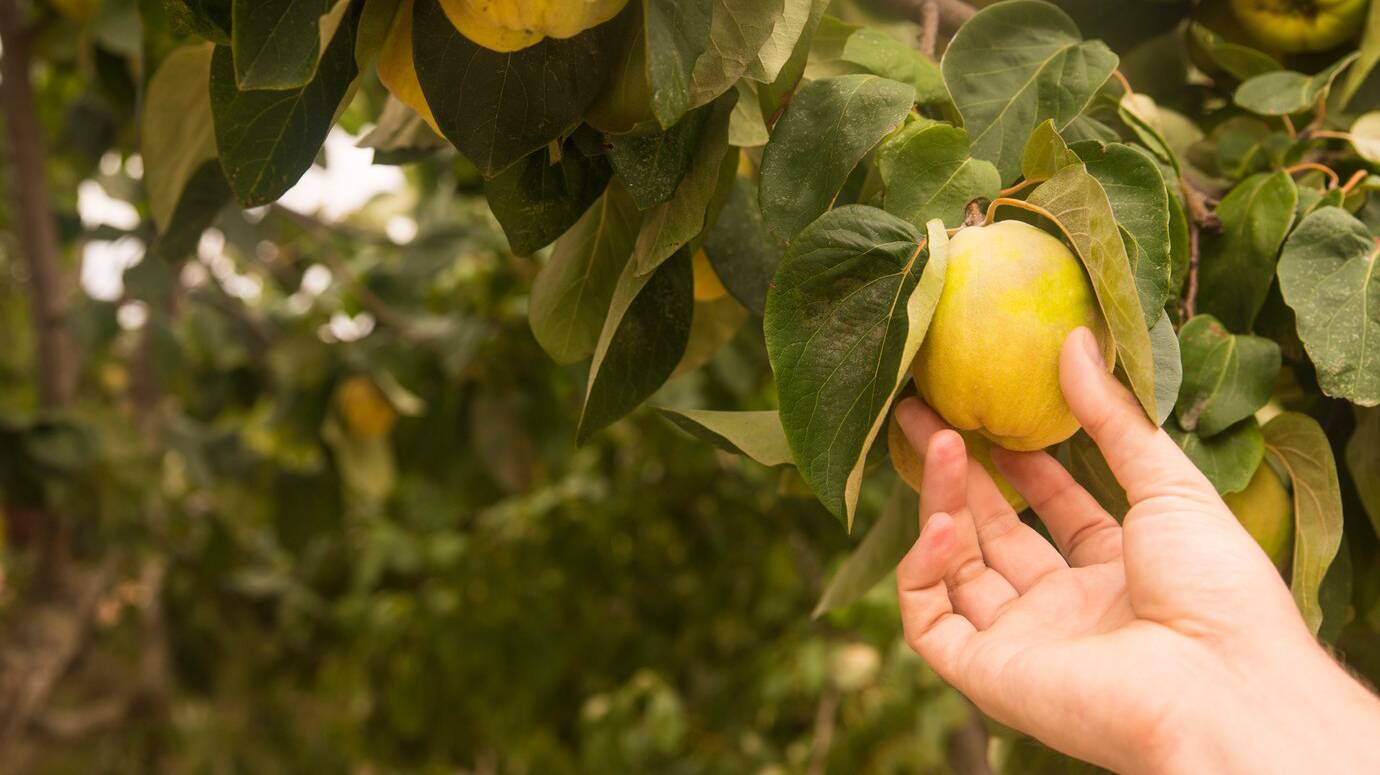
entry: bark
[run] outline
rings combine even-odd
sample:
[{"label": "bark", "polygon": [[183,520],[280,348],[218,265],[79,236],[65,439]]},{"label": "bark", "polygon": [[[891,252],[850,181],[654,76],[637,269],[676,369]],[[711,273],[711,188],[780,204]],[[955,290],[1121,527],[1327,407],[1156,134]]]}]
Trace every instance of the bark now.
[{"label": "bark", "polygon": [[45,409],[58,409],[70,403],[74,391],[75,359],[72,343],[65,330],[65,309],[59,262],[60,250],[52,202],[46,175],[47,147],[38,118],[30,76],[30,37],[16,0],[0,0],[0,43],[4,43],[0,63],[0,106],[13,176],[13,199],[19,245],[28,275],[30,309],[36,341],[36,361],[39,404]]}]

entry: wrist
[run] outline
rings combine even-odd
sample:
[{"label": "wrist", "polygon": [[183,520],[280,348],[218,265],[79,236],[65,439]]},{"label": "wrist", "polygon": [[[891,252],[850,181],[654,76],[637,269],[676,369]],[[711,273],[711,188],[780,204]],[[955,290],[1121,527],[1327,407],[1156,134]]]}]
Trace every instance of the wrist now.
[{"label": "wrist", "polygon": [[1380,701],[1341,667],[1312,639],[1285,649],[1274,641],[1268,649],[1254,649],[1256,658],[1228,656],[1221,671],[1224,680],[1207,682],[1169,740],[1161,740],[1149,771],[1170,773],[1231,772],[1380,772],[1380,752],[1370,743],[1380,731]]}]

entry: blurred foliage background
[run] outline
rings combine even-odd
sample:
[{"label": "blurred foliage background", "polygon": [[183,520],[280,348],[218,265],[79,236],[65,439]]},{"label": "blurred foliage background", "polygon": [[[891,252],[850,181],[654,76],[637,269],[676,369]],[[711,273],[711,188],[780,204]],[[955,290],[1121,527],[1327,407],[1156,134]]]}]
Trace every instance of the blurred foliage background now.
[{"label": "blurred foliage background", "polygon": [[[40,682],[41,705],[0,712],[0,772],[921,772],[979,768],[986,736],[966,701],[944,686],[901,642],[889,583],[845,611],[814,621],[809,615],[831,570],[854,541],[798,481],[690,439],[651,412],[640,412],[578,450],[573,442],[584,369],[555,366],[529,333],[525,302],[538,261],[513,257],[486,206],[476,171],[454,152],[437,152],[404,167],[370,167],[370,150],[355,148],[385,98],[380,85],[366,79],[315,169],[281,204],[247,212],[224,208],[187,262],[174,265],[144,257],[153,240],[135,132],[143,10],[134,0],[36,2],[31,74],[59,240],[67,332],[80,358],[74,401],[62,411],[43,411],[32,374],[41,366],[11,203],[0,214],[0,439],[0,609],[11,641],[42,637],[57,667],[6,664],[10,679]],[[651,405],[769,408],[774,400],[761,334],[751,323],[708,367],[671,381]],[[54,514],[62,518],[61,567],[95,569],[53,577],[39,562]],[[15,153],[2,154],[3,187],[16,186]]]},{"label": "blurred foliage background", "polygon": [[[203,232],[159,236],[149,213],[137,119],[149,62],[176,46],[164,0],[0,0],[1,189],[16,196],[0,205],[0,704],[0,773],[760,773],[1076,772],[1086,768],[987,722],[903,645],[889,581],[842,610],[811,617],[830,577],[877,519],[893,481],[887,467],[869,475],[851,537],[791,469],[770,469],[691,438],[651,411],[639,410],[579,447],[574,443],[587,366],[559,367],[537,344],[528,325],[528,291],[546,256],[515,257],[488,208],[476,168],[423,127],[404,138],[373,133],[388,96],[370,67],[312,169],[279,203],[246,211],[217,205]],[[1181,2],[1143,3],[1124,18],[1117,3],[1061,0],[1089,38],[1107,38],[1138,89],[1187,114],[1198,115],[1210,91],[1186,79]],[[1339,615],[1324,637],[1359,674],[1380,679],[1380,570],[1369,525],[1352,519],[1323,604]],[[776,401],[758,317],[748,321],[701,369],[686,369],[646,403],[653,407],[773,409]],[[15,201],[39,202],[50,224],[56,310],[34,309],[35,267],[20,238],[45,240]],[[910,0],[836,1],[829,13],[915,41],[920,30],[894,13]],[[1329,430],[1355,423],[1336,403],[1315,407]],[[1348,511],[1361,514],[1354,485],[1344,477]],[[227,7],[229,0],[187,0],[187,5]]]}]

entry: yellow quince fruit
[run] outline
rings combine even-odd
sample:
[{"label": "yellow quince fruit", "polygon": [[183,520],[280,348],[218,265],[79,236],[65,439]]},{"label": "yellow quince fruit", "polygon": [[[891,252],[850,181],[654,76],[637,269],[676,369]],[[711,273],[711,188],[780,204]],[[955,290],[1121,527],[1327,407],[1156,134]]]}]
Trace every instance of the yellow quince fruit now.
[{"label": "yellow quince fruit", "polygon": [[611,19],[623,9],[629,0],[442,0],[441,4],[452,23],[466,38],[483,47],[502,52],[516,51],[532,45],[547,37],[568,38]]},{"label": "yellow quince fruit", "polygon": [[1007,449],[1026,451],[1040,449],[1067,439],[1080,427],[1064,400],[1059,379],[1059,354],[1067,335],[1080,326],[1088,327],[1100,341],[1106,362],[1113,363],[1113,343],[1088,279],[1079,260],[1062,242],[1040,229],[1020,221],[1003,221],[992,225],[963,228],[951,239],[944,289],[912,370],[920,395],[955,429],[977,432]]},{"label": "yellow quince fruit", "polygon": [[1368,0],[1230,0],[1233,12],[1244,28],[1264,43],[1286,53],[1302,53],[1328,50],[1350,39],[1359,32],[1367,10]]},{"label": "yellow quince fruit", "polygon": [[1244,490],[1226,494],[1223,499],[1242,525],[1281,570],[1287,567],[1291,558],[1295,531],[1293,501],[1283,482],[1268,462],[1262,461]]}]

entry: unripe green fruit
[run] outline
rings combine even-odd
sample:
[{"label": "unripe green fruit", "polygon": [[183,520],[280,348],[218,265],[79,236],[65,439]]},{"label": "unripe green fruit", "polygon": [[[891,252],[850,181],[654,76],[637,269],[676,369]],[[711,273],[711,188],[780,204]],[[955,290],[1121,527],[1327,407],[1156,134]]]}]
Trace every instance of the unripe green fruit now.
[{"label": "unripe green fruit", "polygon": [[951,240],[944,288],[912,371],[923,399],[956,429],[976,431],[1005,448],[1024,451],[1040,449],[1067,439],[1080,426],[1064,400],[1059,377],[1060,352],[1066,337],[1079,326],[1088,327],[1098,339],[1106,362],[1112,363],[1113,343],[1082,264],[1062,242],[1044,231],[1020,221],[1003,221],[989,226],[962,228]]},{"label": "unripe green fruit", "polygon": [[1286,53],[1303,53],[1329,50],[1358,34],[1367,9],[1367,0],[1231,0],[1232,10],[1244,28],[1265,44]]},{"label": "unripe green fruit", "polygon": [[1291,556],[1295,530],[1292,497],[1269,463],[1262,461],[1244,490],[1226,495],[1222,498],[1242,525],[1280,569],[1287,567]]}]

